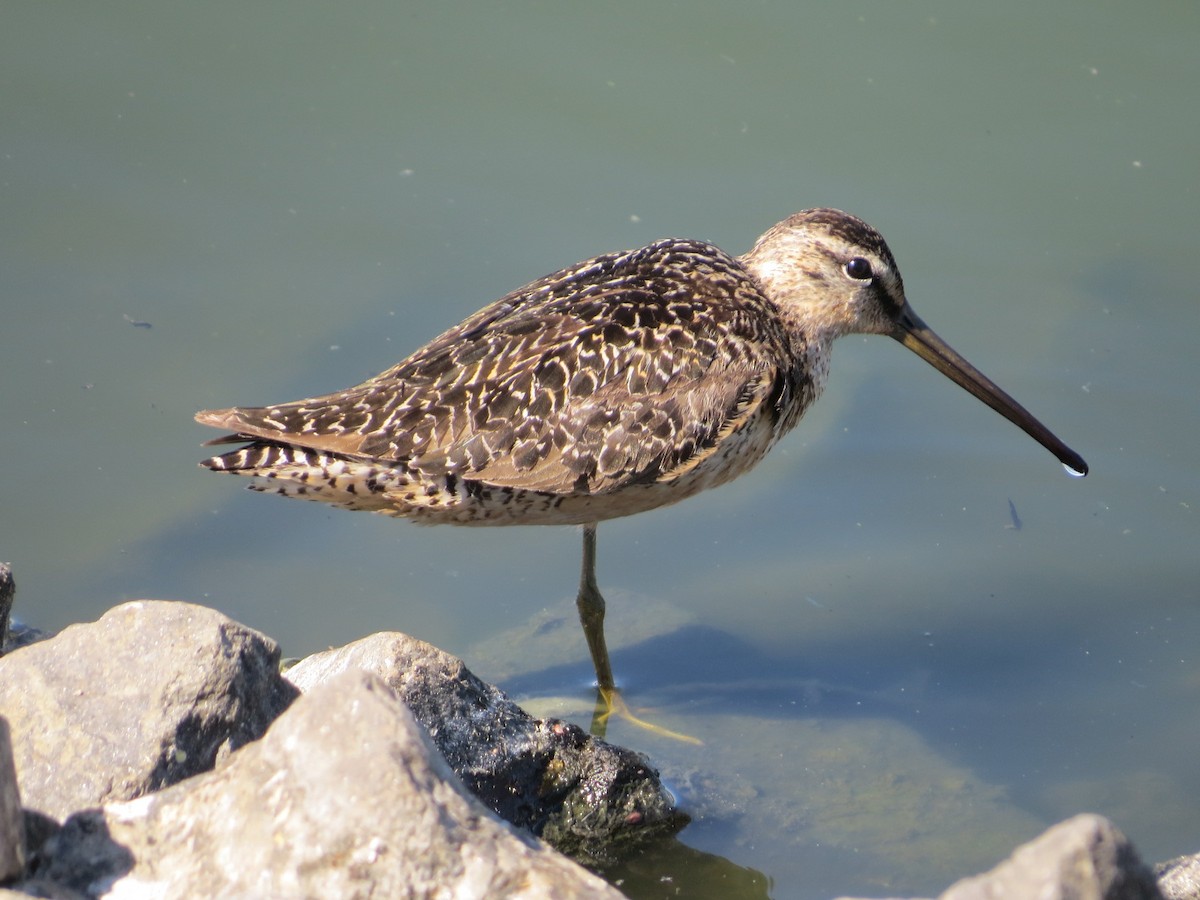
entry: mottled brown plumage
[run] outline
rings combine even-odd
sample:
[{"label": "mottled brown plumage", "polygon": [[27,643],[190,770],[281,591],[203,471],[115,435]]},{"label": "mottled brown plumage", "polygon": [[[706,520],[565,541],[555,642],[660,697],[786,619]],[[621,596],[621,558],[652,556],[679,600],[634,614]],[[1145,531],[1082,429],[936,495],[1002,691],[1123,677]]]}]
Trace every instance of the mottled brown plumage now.
[{"label": "mottled brown plumage", "polygon": [[[533,282],[503,297],[364,384],[334,394],[266,407],[203,411],[197,421],[234,432],[213,442],[247,442],[247,446],[204,461],[209,469],[252,476],[255,488],[434,524],[585,524],[585,565],[579,602],[584,621],[602,619],[603,605],[591,570],[596,522],[661,506],[729,480],[753,467],[818,397],[827,379],[832,340],[846,333],[879,333],[895,338],[1024,429],[1077,472],[1087,471],[1082,459],[936,337],[908,307],[895,261],[881,236],[863,221],[834,209],[815,209],[796,214],[767,231],[747,254],[737,259],[705,242],[668,239],[631,251],[596,257]],[[588,633],[602,688],[613,686],[602,638]]]},{"label": "mottled brown plumage", "polygon": [[[635,512],[682,498],[669,486],[701,467],[722,438],[741,437],[761,445],[747,466],[767,451],[772,434],[813,398],[813,382],[796,363],[791,340],[774,309],[741,264],[713,246],[693,241],[665,240],[628,253],[606,255],[539,280],[499,300],[368,382],[338,394],[276,406],[200,413],[200,421],[268,440],[213,462],[212,467],[275,479],[281,493],[308,496],[351,508],[374,509],[425,521],[482,524],[526,520],[549,524],[578,524]],[[316,474],[333,460],[307,453],[298,465],[285,463],[276,441],[345,460],[349,468],[333,486]],[[727,480],[745,466],[735,465],[707,475],[709,481]]]}]

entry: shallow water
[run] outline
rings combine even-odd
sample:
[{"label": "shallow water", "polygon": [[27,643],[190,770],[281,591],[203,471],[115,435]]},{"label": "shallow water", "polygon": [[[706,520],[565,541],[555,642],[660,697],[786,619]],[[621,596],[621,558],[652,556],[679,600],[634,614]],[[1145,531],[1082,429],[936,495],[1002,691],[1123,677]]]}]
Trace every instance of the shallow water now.
[{"label": "shallow water", "polygon": [[12,7],[0,38],[0,321],[0,557],[15,564],[20,617],[47,628],[96,617],[119,600],[148,596],[205,602],[278,638],[293,656],[383,629],[400,629],[448,649],[528,703],[588,717],[588,661],[571,614],[580,540],[575,529],[431,529],[252,494],[194,466],[210,433],[190,420],[197,408],[288,400],[357,383],[513,286],[584,257],[669,235],[707,238],[738,254],[775,221],[804,206],[838,205],[865,217],[889,238],[915,309],[954,346],[1085,455],[1093,474],[1074,481],[1040,447],[890,341],[856,337],[840,343],[826,397],[754,473],[709,495],[599,529],[600,581],[609,598],[614,665],[632,703],[706,742],[699,749],[613,724],[609,737],[647,751],[696,817],[679,839],[607,874],[636,896],[797,896],[934,893],[1057,820],[1086,809],[1111,815],[1152,861],[1200,849],[1200,624],[1195,252],[1198,121],[1185,113],[1200,77],[1200,11],[1186,4],[1147,11],[1121,4],[901,4],[606,6],[568,11],[551,6],[120,4]]}]

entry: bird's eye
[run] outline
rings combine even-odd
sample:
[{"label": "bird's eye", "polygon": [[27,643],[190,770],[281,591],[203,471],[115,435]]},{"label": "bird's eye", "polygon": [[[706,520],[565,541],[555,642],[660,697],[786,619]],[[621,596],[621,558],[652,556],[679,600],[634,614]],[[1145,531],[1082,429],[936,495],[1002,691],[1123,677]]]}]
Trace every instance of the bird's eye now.
[{"label": "bird's eye", "polygon": [[868,260],[862,257],[855,257],[846,262],[844,269],[847,275],[851,278],[856,280],[865,281],[871,280],[873,276],[872,266]]}]

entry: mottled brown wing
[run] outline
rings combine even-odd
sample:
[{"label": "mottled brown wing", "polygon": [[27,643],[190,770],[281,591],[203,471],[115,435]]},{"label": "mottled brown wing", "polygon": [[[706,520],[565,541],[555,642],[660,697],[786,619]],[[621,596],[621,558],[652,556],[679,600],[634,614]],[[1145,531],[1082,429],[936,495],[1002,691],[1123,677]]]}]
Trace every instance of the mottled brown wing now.
[{"label": "mottled brown wing", "polygon": [[666,478],[707,452],[720,434],[768,402],[776,403],[787,341],[769,306],[740,264],[716,248],[699,242],[665,241],[628,253],[600,257],[539,280],[485,308],[384,373],[353,389],[329,396],[259,409],[237,409],[201,414],[200,420],[236,432],[364,458],[400,461],[429,474],[451,473],[495,485],[559,493],[604,492],[626,484]]}]

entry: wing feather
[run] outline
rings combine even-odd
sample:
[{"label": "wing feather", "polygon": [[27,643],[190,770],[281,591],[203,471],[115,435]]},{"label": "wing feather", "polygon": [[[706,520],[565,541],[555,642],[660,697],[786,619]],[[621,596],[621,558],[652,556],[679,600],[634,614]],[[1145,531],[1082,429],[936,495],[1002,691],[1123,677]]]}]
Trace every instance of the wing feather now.
[{"label": "wing feather", "polygon": [[563,494],[608,492],[628,484],[668,479],[700,462],[724,434],[778,399],[789,355],[786,337],[772,308],[740,263],[709,244],[689,241],[663,241],[629,253],[599,257],[527,285],[468,318],[387,371],[354,388],[334,394],[268,407],[204,411],[196,419],[237,433],[217,440],[269,439],[353,457],[397,462],[428,474],[452,474],[494,485]]}]

